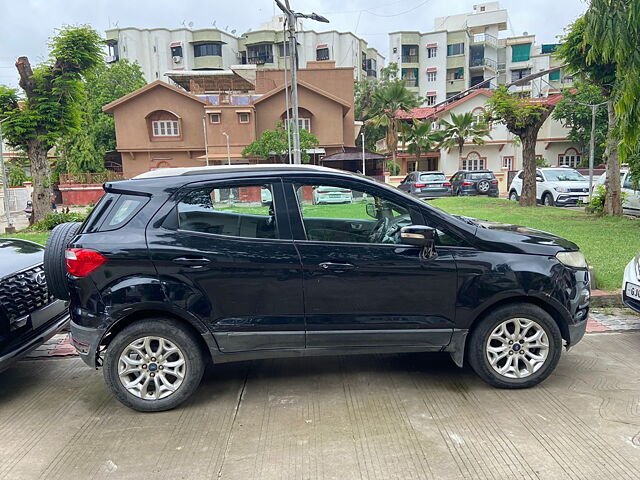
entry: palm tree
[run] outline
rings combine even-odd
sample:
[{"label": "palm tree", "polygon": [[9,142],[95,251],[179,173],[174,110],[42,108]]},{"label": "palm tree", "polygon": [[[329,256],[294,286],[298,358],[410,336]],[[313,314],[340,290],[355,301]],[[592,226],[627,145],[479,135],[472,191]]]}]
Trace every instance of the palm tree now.
[{"label": "palm tree", "polygon": [[412,92],[408,90],[403,81],[396,81],[391,83],[387,86],[374,92],[373,97],[373,105],[369,110],[368,115],[369,119],[365,122],[374,127],[381,127],[385,129],[387,146],[392,152],[392,157],[395,168],[399,168],[396,162],[396,151],[398,140],[398,133],[400,120],[397,116],[397,112],[402,111],[406,112],[413,108],[418,106],[419,100]]},{"label": "palm tree", "polygon": [[469,112],[458,115],[451,113],[451,122],[440,120],[440,125],[445,128],[440,132],[441,136],[441,140],[440,147],[450,149],[458,147],[460,156],[462,156],[463,149],[466,142],[470,141],[475,144],[480,145],[485,143],[484,137],[490,137],[489,129],[486,123],[476,123],[474,116]]},{"label": "palm tree", "polygon": [[404,142],[407,146],[407,152],[414,155],[418,164],[423,153],[427,153],[433,150],[440,141],[438,132],[432,130],[432,123],[428,121],[422,121],[414,119],[412,123],[403,125],[401,129],[403,134],[403,138]]}]

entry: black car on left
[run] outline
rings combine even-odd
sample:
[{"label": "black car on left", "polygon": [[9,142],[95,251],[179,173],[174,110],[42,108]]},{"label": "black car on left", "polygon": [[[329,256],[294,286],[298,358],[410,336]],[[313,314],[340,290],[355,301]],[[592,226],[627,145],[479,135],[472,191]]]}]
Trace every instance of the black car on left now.
[{"label": "black car on left", "polygon": [[489,170],[480,170],[472,171],[463,170],[456,172],[451,178],[452,196],[471,196],[486,195],[490,197],[499,197],[499,182],[493,172]]},{"label": "black car on left", "polygon": [[0,371],[4,370],[16,360],[42,344],[69,324],[69,316],[66,302],[53,298],[48,289],[43,263],[44,247],[36,243],[20,239],[2,238],[0,242]]}]

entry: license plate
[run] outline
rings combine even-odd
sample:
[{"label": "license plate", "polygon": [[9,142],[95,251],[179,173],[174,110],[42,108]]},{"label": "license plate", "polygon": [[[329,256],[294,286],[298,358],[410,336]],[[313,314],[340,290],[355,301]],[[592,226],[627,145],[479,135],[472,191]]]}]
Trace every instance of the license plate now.
[{"label": "license plate", "polygon": [[631,298],[638,300],[640,300],[640,286],[631,283],[627,283],[626,288],[626,295]]},{"label": "license plate", "polygon": [[34,311],[31,315],[31,323],[34,330],[46,323],[50,320],[59,315],[64,311],[67,307],[64,301],[56,300],[48,305],[38,310]]}]

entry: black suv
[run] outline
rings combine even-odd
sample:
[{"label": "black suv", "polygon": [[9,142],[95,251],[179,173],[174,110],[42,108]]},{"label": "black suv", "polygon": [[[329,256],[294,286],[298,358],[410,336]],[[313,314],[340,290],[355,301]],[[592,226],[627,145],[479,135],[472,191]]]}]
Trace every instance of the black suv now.
[{"label": "black suv", "polygon": [[498,197],[499,193],[498,181],[493,172],[489,170],[467,171],[459,171],[451,177],[452,196],[468,196],[487,195],[491,197]]},{"label": "black suv", "polygon": [[[335,354],[446,351],[460,367],[465,359],[484,380],[497,387],[518,388],[533,386],[548,376],[559,362],[563,340],[568,348],[584,336],[590,296],[588,267],[576,244],[547,233],[506,225],[486,225],[468,218],[452,216],[398,190],[357,175],[321,167],[277,166],[213,167],[153,170],[134,179],[104,184],[106,193],[83,225],[63,224],[49,238],[53,258],[66,256],[66,273],[54,265],[54,278],[66,274],[55,294],[70,298],[72,341],[84,361],[91,367],[103,366],[106,383],[121,403],[141,411],[167,410],[188,398],[198,386],[205,364],[278,357]],[[354,201],[345,205],[313,205],[313,191],[323,186],[351,190]],[[273,201],[262,206],[265,188]]]}]

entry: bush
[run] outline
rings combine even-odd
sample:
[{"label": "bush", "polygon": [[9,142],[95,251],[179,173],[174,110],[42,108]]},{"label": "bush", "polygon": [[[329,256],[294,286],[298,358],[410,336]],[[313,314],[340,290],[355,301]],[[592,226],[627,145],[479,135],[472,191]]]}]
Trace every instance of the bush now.
[{"label": "bush", "polygon": [[73,212],[54,212],[47,214],[44,220],[36,223],[30,227],[30,230],[37,231],[46,231],[51,230],[58,225],[67,222],[83,222],[86,218],[88,214]]},{"label": "bush", "polygon": [[[592,193],[591,202],[586,206],[586,210],[588,213],[599,214],[599,215],[604,213],[605,200],[606,194],[606,189],[604,185],[596,185]],[[621,192],[623,203],[626,197],[625,192]]]}]

